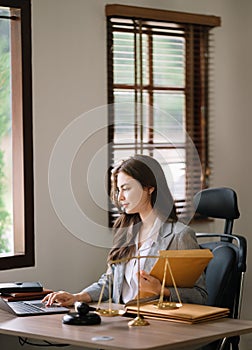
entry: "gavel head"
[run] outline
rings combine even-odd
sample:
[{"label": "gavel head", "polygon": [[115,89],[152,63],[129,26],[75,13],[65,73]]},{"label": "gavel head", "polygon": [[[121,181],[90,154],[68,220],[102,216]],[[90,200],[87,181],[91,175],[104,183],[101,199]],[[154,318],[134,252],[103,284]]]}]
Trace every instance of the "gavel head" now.
[{"label": "gavel head", "polygon": [[84,326],[89,325],[97,325],[101,323],[101,318],[97,313],[91,312],[88,304],[84,302],[76,302],[74,306],[75,306],[75,312],[69,313],[63,316],[63,320],[61,321],[65,324],[72,325]]},{"label": "gavel head", "polygon": [[81,317],[87,315],[90,310],[89,305],[87,303],[83,302],[76,302],[75,305],[75,310],[79,315]]}]

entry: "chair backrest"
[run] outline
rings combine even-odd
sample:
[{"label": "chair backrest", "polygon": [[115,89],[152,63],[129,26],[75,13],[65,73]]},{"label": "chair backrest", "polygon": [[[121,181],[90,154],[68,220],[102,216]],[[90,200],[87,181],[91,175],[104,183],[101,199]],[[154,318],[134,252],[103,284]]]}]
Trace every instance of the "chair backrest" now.
[{"label": "chair backrest", "polygon": [[[236,235],[232,235],[232,241],[224,239],[231,236],[223,234],[197,233],[197,237],[200,241],[203,237],[204,243],[200,243],[201,248],[209,249],[213,252],[214,257],[209,263],[206,269],[206,286],[208,293],[207,305],[222,307],[228,307],[230,310],[230,317],[235,318],[239,318],[241,304],[243,277],[246,270],[246,253],[247,247],[246,240],[244,237]],[[208,238],[210,241],[204,242]]]},{"label": "chair backrest", "polygon": [[234,220],[240,217],[238,206],[237,194],[233,189],[225,187],[221,187],[219,188],[211,188],[203,190],[197,193],[194,197],[194,205],[197,212],[203,216],[207,217],[224,219],[225,221],[224,234],[232,234],[233,224]]},{"label": "chair backrest", "polygon": [[[236,256],[235,251],[231,247],[219,245],[212,250],[214,255],[214,259],[208,264],[207,271],[206,282],[208,293],[208,297],[207,304],[212,306],[229,307],[233,307],[232,303],[233,299],[233,293],[230,293],[230,288],[226,289],[230,284],[230,280],[235,267]],[[228,301],[225,296],[228,294]],[[218,273],[215,272],[218,271]]]},{"label": "chair backrest", "polygon": [[194,198],[194,204],[197,212],[207,217],[225,219],[225,224],[224,233],[196,233],[201,247],[210,249],[213,253],[214,257],[207,266],[206,271],[206,285],[208,293],[208,297],[207,304],[212,306],[227,307],[231,310],[230,317],[235,318],[239,318],[241,304],[243,281],[246,266],[247,243],[245,238],[239,235],[232,235],[233,223],[240,215],[238,208],[237,196],[234,190],[224,187],[221,188],[210,188],[197,193]]}]

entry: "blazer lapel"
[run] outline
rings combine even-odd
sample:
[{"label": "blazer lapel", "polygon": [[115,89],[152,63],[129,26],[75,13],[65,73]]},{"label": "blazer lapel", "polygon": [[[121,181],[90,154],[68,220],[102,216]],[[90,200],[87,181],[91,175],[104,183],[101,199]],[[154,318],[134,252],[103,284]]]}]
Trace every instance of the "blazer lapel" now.
[{"label": "blazer lapel", "polygon": [[[157,238],[157,242],[154,243],[151,248],[148,254],[149,255],[151,255],[158,256],[160,250],[167,250],[174,236],[174,234],[172,231],[172,224],[170,223],[164,223],[160,229],[159,234]],[[144,270],[148,273],[150,272],[157,258],[146,258],[144,266]]]}]

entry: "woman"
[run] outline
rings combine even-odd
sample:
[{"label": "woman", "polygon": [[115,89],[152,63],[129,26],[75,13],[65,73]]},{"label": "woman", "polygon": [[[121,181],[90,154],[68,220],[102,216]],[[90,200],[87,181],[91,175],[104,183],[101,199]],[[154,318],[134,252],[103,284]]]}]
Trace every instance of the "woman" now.
[{"label": "woman", "polygon": [[[191,229],[178,221],[173,200],[167,184],[165,176],[159,163],[151,157],[142,155],[136,155],[122,162],[112,171],[111,186],[111,199],[121,212],[121,214],[114,224],[114,244],[108,256],[108,261],[123,260],[118,263],[110,265],[106,274],[103,274],[99,280],[75,295],[64,291],[51,293],[43,299],[49,305],[56,301],[64,306],[69,306],[77,302],[87,302],[98,301],[103,287],[103,300],[107,300],[112,289],[112,300],[116,303],[125,303],[135,298],[138,292],[138,280],[140,284],[140,291],[142,295],[159,295],[161,291],[161,282],[149,274],[156,260],[145,258],[139,259],[140,267],[140,276],[138,276],[139,266],[136,259],[126,259],[135,256],[158,255],[159,250],[194,249],[199,248],[195,234]],[[205,287],[204,274],[198,280],[193,288],[178,288],[181,301],[185,303],[205,304],[207,294]],[[164,287],[164,297],[173,301],[178,301],[176,292],[173,287]]]}]

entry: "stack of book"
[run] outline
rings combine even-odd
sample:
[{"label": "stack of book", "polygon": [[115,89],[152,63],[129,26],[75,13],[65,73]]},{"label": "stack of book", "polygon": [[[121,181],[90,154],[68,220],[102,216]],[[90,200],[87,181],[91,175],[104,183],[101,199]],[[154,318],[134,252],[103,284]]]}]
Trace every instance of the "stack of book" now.
[{"label": "stack of book", "polygon": [[[204,271],[209,262],[214,257],[211,251],[207,249],[193,249],[191,250],[162,250],[159,252],[159,256],[150,272],[151,275],[159,279],[166,286],[171,287],[169,286],[184,288],[182,287],[192,288],[195,284],[197,280]],[[139,311],[142,316],[156,319],[177,322],[187,323],[191,324],[203,322],[229,316],[230,310],[227,308],[222,308],[203,305],[182,303],[175,309],[158,308],[159,301],[159,297],[146,293],[140,292],[138,298],[130,301],[126,305],[126,312],[130,314],[138,314]],[[166,259],[169,263],[169,269],[165,269]],[[137,304],[139,304],[139,310]]]},{"label": "stack of book", "polygon": [[[228,308],[224,308],[214,307],[204,305],[192,304],[182,304],[182,306],[172,310],[166,309],[159,309],[156,303],[140,305],[140,314],[147,318],[152,318],[156,319],[176,322],[193,324],[198,323],[214,320],[228,316],[230,312]],[[126,308],[127,312],[131,314],[138,314],[138,309],[136,305],[131,305]]]},{"label": "stack of book", "polygon": [[52,290],[43,287],[40,282],[11,282],[9,283],[0,283],[0,296],[6,300],[9,301],[13,301],[32,300],[41,299],[47,294],[52,292]]}]

